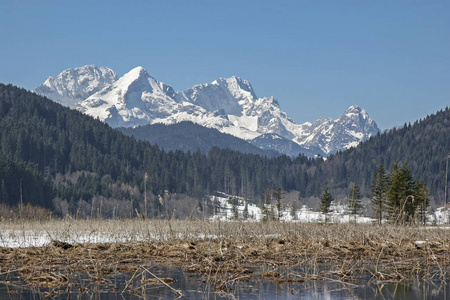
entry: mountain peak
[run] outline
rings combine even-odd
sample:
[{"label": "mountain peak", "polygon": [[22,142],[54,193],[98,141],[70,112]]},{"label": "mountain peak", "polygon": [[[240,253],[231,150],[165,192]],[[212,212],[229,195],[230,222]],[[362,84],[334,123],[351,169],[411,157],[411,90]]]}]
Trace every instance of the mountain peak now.
[{"label": "mountain peak", "polygon": [[252,87],[249,82],[236,76],[234,76],[227,78],[220,78],[210,83],[206,84],[197,85],[192,88],[177,93],[177,102],[185,101],[201,107],[210,112],[221,111],[228,115],[232,115],[241,116],[243,110],[247,106],[256,101],[257,99]]},{"label": "mountain peak", "polygon": [[147,78],[151,77],[148,73],[143,67],[139,66],[134,68],[125,74],[120,78],[136,79],[143,78]]},{"label": "mountain peak", "polygon": [[234,76],[232,76],[228,78],[220,78],[212,83],[213,84],[224,85],[232,94],[237,95],[247,94],[247,97],[251,97],[254,100],[258,99],[249,81],[233,75]]},{"label": "mountain peak", "polygon": [[357,105],[353,105],[349,107],[345,112],[345,113],[354,111],[358,111],[359,112],[363,110],[364,109],[362,109]]},{"label": "mountain peak", "polygon": [[367,114],[365,110],[360,107],[356,105],[353,105],[348,108],[347,109],[344,113],[344,115],[347,114],[352,114],[365,115]]},{"label": "mountain peak", "polygon": [[[237,76],[217,79],[211,83],[202,84],[177,93],[169,86],[151,77],[143,67],[139,66],[134,68],[117,80],[114,72],[106,68],[98,68],[92,65],[64,71],[55,79],[48,79],[41,90],[44,95],[54,100],[58,98],[58,92],[73,100],[78,110],[98,118],[113,127],[124,126],[132,127],[146,124],[163,123],[169,124],[184,121],[189,121],[249,140],[265,134],[278,135],[287,141],[277,142],[278,147],[291,155],[297,156],[299,151],[310,155],[319,153],[324,156],[355,145],[380,131],[364,110],[355,105],[349,107],[338,120],[328,119],[320,119],[313,123],[296,124],[282,109],[275,97],[258,98],[249,82]],[[267,138],[263,135],[260,140]]]},{"label": "mountain peak", "polygon": [[341,118],[358,119],[362,118],[364,120],[368,120],[370,119],[369,116],[365,110],[356,105],[353,105],[348,108],[341,117]]},{"label": "mountain peak", "polygon": [[96,92],[111,84],[117,80],[117,75],[112,69],[105,67],[101,67],[99,68],[94,65],[87,65],[78,68],[68,69],[60,73],[56,78],[48,77],[43,84],[35,89],[34,92],[41,95],[46,96],[55,101],[72,108],[80,101],[85,99]]}]

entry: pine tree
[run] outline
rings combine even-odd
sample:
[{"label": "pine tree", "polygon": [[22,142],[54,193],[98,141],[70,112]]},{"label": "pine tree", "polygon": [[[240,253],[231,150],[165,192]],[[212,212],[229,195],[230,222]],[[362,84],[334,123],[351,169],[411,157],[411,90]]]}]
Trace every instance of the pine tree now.
[{"label": "pine tree", "polygon": [[283,210],[282,203],[282,199],[283,197],[281,187],[279,187],[274,191],[272,195],[276,202],[277,214],[277,219],[278,221],[281,219],[282,215],[282,208]]},{"label": "pine tree", "polygon": [[243,200],[245,201],[244,205],[243,216],[244,219],[248,219],[249,217],[248,203],[247,199]]},{"label": "pine tree", "polygon": [[386,195],[387,211],[392,222],[404,224],[411,222],[414,216],[417,206],[417,202],[415,201],[416,191],[416,183],[413,178],[409,166],[405,163],[400,167],[397,161],[392,167],[392,171],[389,180],[388,189]]},{"label": "pine tree", "polygon": [[263,203],[262,212],[262,221],[265,222],[270,220],[270,212],[268,208],[268,205],[264,204]]},{"label": "pine tree", "polygon": [[220,203],[217,197],[215,195],[213,199],[214,215],[217,215],[219,212],[220,207]]},{"label": "pine tree", "polygon": [[416,188],[416,194],[415,201],[417,201],[417,210],[418,218],[419,222],[425,225],[427,220],[426,219],[426,213],[428,209],[429,205],[429,194],[424,182],[422,180],[417,183]]},{"label": "pine tree", "polygon": [[350,215],[355,215],[359,214],[364,205],[361,204],[362,200],[361,201],[362,197],[359,186],[355,184],[354,183],[351,189],[348,201],[349,211]]},{"label": "pine tree", "polygon": [[326,219],[324,220],[327,220],[327,215],[330,211],[331,213],[331,204],[334,199],[328,191],[329,190],[325,189],[321,197],[321,201],[319,205],[319,208],[320,212],[324,214]]},{"label": "pine tree", "polygon": [[233,218],[236,219],[240,218],[239,217],[239,213],[238,208],[239,202],[238,198],[234,197],[230,197],[229,200],[230,204],[231,202],[232,208]]},{"label": "pine tree", "polygon": [[[272,220],[273,218],[273,208],[271,205],[271,195],[269,187],[267,187],[266,190],[264,197],[264,201],[262,209],[263,219],[261,220],[265,221]],[[269,206],[271,206],[271,208],[269,211]]]},{"label": "pine tree", "polygon": [[380,164],[377,169],[372,182],[370,189],[372,193],[372,204],[374,208],[375,214],[376,220],[377,218],[379,224],[381,224],[386,207],[385,206],[388,178],[384,167]]},{"label": "pine tree", "polygon": [[301,202],[301,200],[300,193],[299,193],[296,199],[294,199],[292,204],[290,212],[293,219],[296,220],[297,218],[297,213],[298,207]]}]

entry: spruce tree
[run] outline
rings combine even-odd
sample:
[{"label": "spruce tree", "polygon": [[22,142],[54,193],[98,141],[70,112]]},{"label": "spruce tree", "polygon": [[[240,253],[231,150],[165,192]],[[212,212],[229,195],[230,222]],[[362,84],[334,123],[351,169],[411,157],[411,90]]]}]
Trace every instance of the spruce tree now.
[{"label": "spruce tree", "polygon": [[422,179],[421,181],[417,182],[416,189],[416,194],[415,201],[417,201],[417,207],[418,221],[423,224],[425,225],[427,220],[426,219],[426,213],[428,209],[429,205],[429,196],[428,191]]},{"label": "spruce tree", "polygon": [[270,220],[270,212],[267,205],[265,204],[263,204],[262,211],[262,221],[265,222]]},{"label": "spruce tree", "polygon": [[353,183],[348,200],[348,204],[349,212],[352,215],[358,215],[363,207],[362,202],[362,197],[359,186]]},{"label": "spruce tree", "polygon": [[276,202],[277,214],[277,220],[280,220],[282,216],[282,200],[283,196],[282,195],[282,191],[280,187],[279,187],[272,194]]},{"label": "spruce tree", "polygon": [[327,215],[330,211],[331,213],[331,204],[334,199],[328,191],[329,190],[325,189],[321,197],[321,202],[320,200],[319,208],[320,212],[324,214],[325,216],[325,220],[327,220]]},{"label": "spruce tree", "polygon": [[248,202],[246,198],[244,201],[245,202],[244,204],[243,217],[245,220],[249,218]]},{"label": "spruce tree", "polygon": [[392,167],[391,175],[389,179],[388,189],[386,195],[387,211],[392,222],[403,224],[407,222],[411,222],[417,207],[417,203],[415,199],[416,193],[416,183],[413,178],[409,166],[405,163],[400,167],[397,161]]},{"label": "spruce tree", "polygon": [[294,199],[292,204],[290,212],[293,219],[296,220],[297,218],[297,214],[298,206],[301,202],[301,200],[300,193],[299,193],[296,199]]},{"label": "spruce tree", "polygon": [[372,204],[374,208],[375,214],[376,220],[377,218],[379,224],[381,224],[386,207],[385,203],[386,199],[385,200],[387,188],[388,178],[386,171],[382,165],[380,164],[377,168],[376,172],[373,178],[371,187],[370,188],[372,195]]},{"label": "spruce tree", "polygon": [[[266,190],[264,197],[264,201],[262,209],[263,218],[262,220],[264,221],[273,220],[274,217],[273,212],[273,208],[271,205],[271,195],[269,187],[267,187]],[[271,208],[269,211],[269,206],[271,206]]]}]

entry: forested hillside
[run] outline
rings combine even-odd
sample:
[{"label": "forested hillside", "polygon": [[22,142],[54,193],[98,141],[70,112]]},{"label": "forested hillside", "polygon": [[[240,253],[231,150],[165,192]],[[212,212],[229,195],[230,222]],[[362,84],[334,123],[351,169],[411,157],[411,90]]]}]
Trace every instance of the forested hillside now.
[{"label": "forested hillside", "polygon": [[[153,202],[149,209],[155,215],[164,210],[163,204],[155,196],[176,193],[199,199],[218,190],[238,195],[244,195],[255,198],[260,197],[267,187],[301,188],[299,177],[303,177],[306,173],[299,172],[299,164],[314,163],[303,156],[296,161],[283,157],[272,159],[252,154],[242,154],[232,150],[212,148],[208,156],[199,152],[187,152],[177,151],[165,153],[156,146],[151,146],[148,142],[138,141],[115,130],[101,122],[76,111],[64,107],[45,98],[11,85],[0,85],[0,126],[1,152],[4,156],[4,161],[17,166],[26,162],[37,181],[51,182],[51,193],[39,200],[34,197],[39,194],[33,192],[21,194],[24,203],[30,203],[72,213],[97,210],[99,205],[106,207],[108,203],[114,203],[118,207],[130,202],[139,209],[144,201],[144,173],[148,174],[146,185]],[[19,203],[21,181],[23,190],[32,188],[30,182],[25,182],[21,176],[12,176],[2,173],[2,180],[11,183],[1,202],[10,204]]]},{"label": "forested hillside", "polygon": [[144,140],[156,145],[167,152],[179,150],[194,152],[198,150],[205,155],[210,151],[212,147],[226,148],[243,153],[249,153],[272,157],[280,155],[279,152],[263,150],[241,139],[231,135],[219,132],[217,129],[207,128],[188,121],[184,121],[173,125],[156,124],[140,126],[135,128],[131,127],[126,128],[122,127],[117,129],[127,135],[132,136],[139,140]]},{"label": "forested hillside", "polygon": [[338,176],[322,176],[329,178],[329,182],[337,186],[343,185],[345,179],[356,182],[364,187],[366,192],[377,166],[381,164],[387,171],[397,161],[406,163],[411,167],[413,177],[424,181],[430,193],[438,203],[443,203],[444,196],[446,160],[450,152],[450,110],[447,108],[416,122],[412,125],[407,123],[401,128],[395,128],[373,137],[356,147],[329,157],[328,163],[323,171],[327,173],[332,172]]},{"label": "forested hillside", "polygon": [[[370,183],[377,167],[380,163],[388,170],[396,160],[408,162],[415,178],[424,180],[432,196],[443,199],[445,164],[450,142],[449,135],[450,113],[447,109],[416,123],[378,135],[357,147],[329,157],[325,160],[320,158],[315,160],[302,156],[293,159],[286,156],[269,158],[254,154],[244,154],[228,149],[212,148],[207,155],[200,152],[164,151],[143,141],[138,141],[115,130],[99,121],[20,88],[0,84],[0,166],[1,202],[13,205],[21,201],[53,209],[60,214],[69,213],[84,216],[104,215],[111,216],[120,211],[132,215],[144,208],[144,187],[147,188],[149,204],[147,211],[149,215],[157,216],[165,213],[171,207],[179,207],[188,201],[191,208],[198,206],[195,211],[202,209],[200,200],[205,196],[220,191],[261,201],[267,188],[275,189],[280,187],[285,191],[298,191],[302,197],[319,196],[326,187],[335,197],[348,195],[349,186],[353,183],[359,185],[363,194],[368,195]],[[148,176],[144,184],[145,172]]]}]

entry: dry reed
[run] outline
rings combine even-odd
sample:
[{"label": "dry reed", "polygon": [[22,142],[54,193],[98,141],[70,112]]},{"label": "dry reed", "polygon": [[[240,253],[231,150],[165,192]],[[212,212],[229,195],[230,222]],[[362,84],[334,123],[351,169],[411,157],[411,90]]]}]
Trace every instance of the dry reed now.
[{"label": "dry reed", "polygon": [[[67,286],[74,284],[72,275],[81,272],[90,276],[91,280],[103,284],[111,284],[105,279],[111,274],[119,272],[133,274],[150,274],[154,277],[152,281],[142,281],[144,285],[159,283],[170,287],[170,278],[159,279],[147,269],[149,263],[178,265],[187,272],[202,273],[205,282],[212,285],[217,292],[226,292],[237,281],[258,278],[279,283],[302,282],[326,279],[335,280],[351,285],[353,281],[361,280],[361,274],[367,274],[372,282],[399,281],[414,277],[426,280],[440,280],[446,283],[449,264],[450,237],[448,229],[386,225],[380,226],[365,224],[336,224],[261,222],[227,222],[195,220],[86,220],[64,219],[44,222],[2,223],[0,232],[28,233],[38,231],[43,232],[53,242],[41,247],[15,248],[0,248],[1,274],[14,271],[20,273],[31,286]],[[132,292],[127,286],[124,291]]]}]

